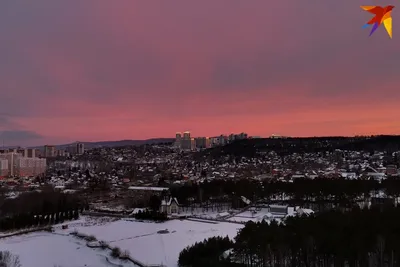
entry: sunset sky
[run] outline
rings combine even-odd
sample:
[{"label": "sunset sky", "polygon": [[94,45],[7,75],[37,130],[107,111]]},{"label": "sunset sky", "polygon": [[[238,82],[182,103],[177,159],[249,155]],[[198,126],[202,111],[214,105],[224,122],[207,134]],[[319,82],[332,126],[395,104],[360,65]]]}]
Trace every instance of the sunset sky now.
[{"label": "sunset sky", "polygon": [[360,28],[372,17],[360,5],[399,3],[392,1],[354,1],[344,0],[326,1],[205,0],[199,1],[177,0],[71,0],[65,1],[36,0],[32,1],[0,1],[0,137],[8,145],[29,145],[60,144],[75,141],[92,141],[173,137],[176,131],[190,130],[194,136],[210,136],[244,131],[251,135],[267,136],[274,133],[295,136],[378,134],[400,134],[400,30],[400,10],[393,10],[393,40],[389,38],[382,26],[369,38],[369,29]]}]

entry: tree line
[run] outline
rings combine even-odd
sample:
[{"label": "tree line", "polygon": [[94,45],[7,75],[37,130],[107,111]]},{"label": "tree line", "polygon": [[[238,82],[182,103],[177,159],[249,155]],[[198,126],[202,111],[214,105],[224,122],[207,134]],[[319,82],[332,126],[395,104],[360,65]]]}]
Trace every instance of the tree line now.
[{"label": "tree line", "polygon": [[352,151],[364,151],[368,152],[381,151],[386,151],[390,153],[395,152],[400,150],[400,136],[382,136],[364,137],[320,137],[298,138],[272,139],[274,138],[247,139],[235,141],[225,146],[220,146],[205,150],[194,154],[196,159],[203,159],[205,157],[217,159],[227,155],[237,157],[256,157],[260,156],[259,152],[263,152],[274,151],[280,155],[287,155],[295,153],[308,153],[323,152],[327,151],[332,152],[337,149]]},{"label": "tree line", "polygon": [[86,203],[76,194],[63,194],[63,193],[51,190],[41,192],[31,192],[22,194],[16,198],[10,199],[5,199],[3,198],[0,204],[0,230],[12,230],[21,229],[27,227],[61,223],[67,220],[75,219],[79,217],[79,212],[82,212],[84,208],[87,208]]},{"label": "tree line", "polygon": [[65,212],[59,212],[48,214],[42,215],[35,215],[34,213],[28,214],[27,213],[14,215],[15,216],[3,217],[0,221],[0,230],[3,231],[16,230],[31,227],[43,226],[61,223],[65,221],[71,220],[75,220],[79,218],[79,210],[70,210]]},{"label": "tree line", "polygon": [[226,261],[220,256],[225,252],[230,249],[234,248],[234,242],[227,237],[213,237],[188,247],[181,251],[179,255],[178,264],[181,267],[198,267],[211,266],[216,267],[233,266],[232,262]]},{"label": "tree line", "polygon": [[320,178],[312,179],[301,179],[296,179],[292,182],[272,180],[266,180],[262,181],[247,179],[235,180],[213,180],[200,183],[187,184],[171,188],[171,194],[178,199],[179,203],[186,205],[203,202],[208,200],[213,201],[233,201],[239,197],[243,196],[252,201],[259,200],[278,200],[284,202],[291,202],[300,205],[306,203],[337,203],[352,202],[361,200],[365,200],[375,193],[382,192],[388,196],[395,197],[400,196],[400,179],[390,178],[381,182],[373,180],[348,180],[343,178],[335,179]]},{"label": "tree line", "polygon": [[134,218],[140,220],[149,220],[153,221],[162,222],[168,220],[167,214],[156,210],[145,210],[143,211],[139,210],[138,213],[134,214]]},{"label": "tree line", "polygon": [[41,192],[35,191],[21,194],[16,198],[3,198],[0,204],[0,212],[1,216],[9,216],[17,214],[32,213],[42,214],[53,213],[70,210],[81,209],[88,205],[78,194],[65,194],[57,191],[51,190],[45,190]]},{"label": "tree line", "polygon": [[[398,241],[400,237],[400,208],[387,207],[382,210],[378,209],[368,209],[362,210],[356,208],[349,212],[330,211],[310,216],[296,217],[290,217],[282,223],[262,221],[258,222],[248,222],[238,233],[232,246],[233,252],[229,259],[232,263],[255,267],[300,267],[393,267],[400,266],[400,247]],[[197,266],[195,262],[204,260],[204,251],[209,251],[216,247],[214,242],[204,242],[201,246],[197,244],[182,251],[179,260],[180,266],[191,267]],[[211,253],[210,260],[217,256]],[[189,254],[192,259],[188,260]]]}]

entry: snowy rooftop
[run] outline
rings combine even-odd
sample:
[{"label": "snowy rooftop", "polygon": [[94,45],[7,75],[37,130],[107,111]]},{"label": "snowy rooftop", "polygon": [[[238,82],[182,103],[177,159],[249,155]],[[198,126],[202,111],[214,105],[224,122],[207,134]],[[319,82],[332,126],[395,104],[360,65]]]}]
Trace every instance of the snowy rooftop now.
[{"label": "snowy rooftop", "polygon": [[127,189],[131,190],[135,190],[152,191],[164,191],[169,190],[169,188],[163,187],[147,187],[135,186],[131,186]]}]

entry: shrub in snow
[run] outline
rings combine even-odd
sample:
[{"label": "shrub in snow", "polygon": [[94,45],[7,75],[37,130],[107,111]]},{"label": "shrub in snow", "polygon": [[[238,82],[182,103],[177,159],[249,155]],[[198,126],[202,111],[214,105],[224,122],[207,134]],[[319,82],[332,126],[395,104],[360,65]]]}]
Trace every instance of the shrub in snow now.
[{"label": "shrub in snow", "polygon": [[100,241],[99,244],[102,249],[104,249],[108,247],[108,243],[105,241]]},{"label": "shrub in snow", "polygon": [[9,267],[21,267],[20,261],[18,256],[11,254],[11,252],[7,251],[0,251],[0,266]]},{"label": "shrub in snow", "polygon": [[125,250],[125,251],[121,253],[120,258],[124,259],[128,259],[130,255],[130,252],[127,250]]},{"label": "shrub in snow", "polygon": [[119,257],[120,257],[121,253],[121,252],[120,248],[116,247],[114,247],[111,251],[111,256],[116,258]]},{"label": "shrub in snow", "polygon": [[85,238],[85,240],[90,242],[97,241],[96,237],[92,235],[88,236]]}]

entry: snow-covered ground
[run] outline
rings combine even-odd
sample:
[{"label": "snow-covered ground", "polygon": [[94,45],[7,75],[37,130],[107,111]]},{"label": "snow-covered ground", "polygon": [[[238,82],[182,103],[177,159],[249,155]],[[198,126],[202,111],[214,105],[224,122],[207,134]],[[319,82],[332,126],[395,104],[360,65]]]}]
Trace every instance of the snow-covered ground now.
[{"label": "snow-covered ground", "polygon": [[[20,256],[22,267],[53,267],[57,265],[64,267],[75,267],[79,266],[94,267],[112,266],[127,267],[132,267],[133,263],[118,260],[111,258],[109,250],[94,249],[86,246],[86,242],[68,234],[75,230],[81,233],[94,236],[99,240],[107,241],[113,247],[118,247],[123,251],[127,249],[132,257],[146,264],[163,264],[169,267],[176,267],[180,252],[186,247],[210,237],[217,236],[228,236],[233,239],[236,235],[238,230],[244,226],[240,224],[216,222],[211,223],[182,220],[173,220],[162,223],[140,222],[132,220],[117,220],[113,218],[97,218],[83,217],[78,220],[62,224],[68,225],[68,229],[62,229],[61,224],[53,227],[56,233],[40,232],[0,239],[0,250],[9,250],[13,253]],[[156,232],[167,229],[169,233],[161,234]],[[112,263],[107,262],[106,257],[107,256]]]},{"label": "snow-covered ground", "polygon": [[[74,227],[78,232],[89,235],[93,235],[99,240],[107,241],[110,245],[119,247],[122,251],[128,250],[131,256],[146,264],[163,264],[169,267],[176,267],[180,252],[186,247],[210,237],[219,236],[234,238],[239,230],[243,225],[231,223],[218,223],[214,224],[203,222],[198,222],[183,220],[173,220],[162,223],[155,223],[120,220],[101,225],[87,226],[80,226]],[[156,232],[167,229],[170,232],[166,234],[159,234]],[[68,231],[75,230],[71,226]]]},{"label": "snow-covered ground", "polygon": [[66,236],[44,232],[39,232],[30,234],[17,236],[6,238],[0,240],[0,250],[2,251],[7,250],[14,254],[19,256],[22,267],[52,267],[56,266],[65,267],[75,267],[79,266],[94,267],[109,267],[113,266],[126,267],[134,267],[135,265],[129,262],[124,262],[120,260],[110,257],[110,253],[108,250],[94,249],[87,247],[85,241],[76,238],[72,236]]}]

